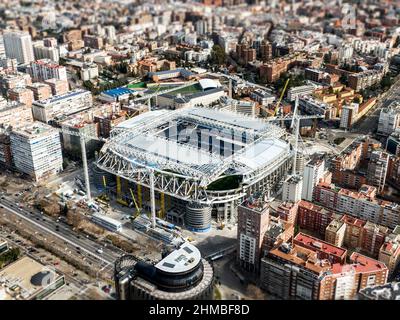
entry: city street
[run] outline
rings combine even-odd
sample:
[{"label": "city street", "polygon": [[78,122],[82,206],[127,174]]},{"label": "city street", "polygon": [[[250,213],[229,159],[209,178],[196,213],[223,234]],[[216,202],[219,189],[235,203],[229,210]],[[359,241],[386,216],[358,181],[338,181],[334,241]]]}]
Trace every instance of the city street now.
[{"label": "city street", "polygon": [[392,102],[400,98],[400,77],[397,77],[395,82],[392,86],[387,92],[383,93],[381,97],[379,97],[376,105],[361,119],[353,126],[352,131],[362,134],[372,134],[376,133],[378,126],[378,122],[381,109],[388,106]]}]

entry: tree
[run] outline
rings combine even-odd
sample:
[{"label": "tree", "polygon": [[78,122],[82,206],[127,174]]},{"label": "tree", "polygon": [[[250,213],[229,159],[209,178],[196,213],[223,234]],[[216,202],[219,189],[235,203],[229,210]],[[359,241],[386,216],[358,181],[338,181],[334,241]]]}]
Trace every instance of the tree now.
[{"label": "tree", "polygon": [[212,49],[211,56],[211,62],[214,64],[221,65],[225,64],[226,58],[226,54],[222,47],[218,45],[214,45]]},{"label": "tree", "polygon": [[380,83],[380,85],[383,90],[387,90],[388,89],[392,86],[393,82],[392,78],[388,75],[385,75],[382,79]]},{"label": "tree", "polygon": [[348,85],[348,79],[346,74],[344,73],[340,76],[339,81],[339,82],[345,85]]}]

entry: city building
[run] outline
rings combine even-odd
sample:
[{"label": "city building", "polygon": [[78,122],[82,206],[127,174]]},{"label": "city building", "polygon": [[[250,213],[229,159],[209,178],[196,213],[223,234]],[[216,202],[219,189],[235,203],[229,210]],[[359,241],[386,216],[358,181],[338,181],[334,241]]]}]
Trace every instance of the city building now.
[{"label": "city building", "polygon": [[343,188],[337,188],[334,184],[320,183],[315,187],[314,200],[329,209],[332,210],[351,215],[356,218],[371,222],[391,228],[395,228],[400,222],[400,205],[394,202],[380,200],[376,198],[377,188],[372,186],[363,185],[358,192]]},{"label": "city building", "polygon": [[13,129],[10,134],[10,138],[12,155],[15,167],[17,170],[30,176],[36,181],[44,179],[63,170],[63,160],[61,148],[60,135],[57,130],[46,124],[37,122]]},{"label": "city building", "polygon": [[97,64],[93,63],[94,64],[86,64],[81,68],[80,72],[81,80],[84,81],[88,81],[94,79],[96,79],[99,75],[99,70]]},{"label": "city building", "polygon": [[3,168],[10,169],[12,166],[12,157],[10,141],[10,137],[9,132],[2,130],[1,129],[0,136],[0,164]]},{"label": "city building", "polygon": [[378,192],[382,192],[384,190],[388,171],[389,160],[389,156],[386,152],[378,151],[373,151],[371,154],[370,159],[368,163],[367,176],[367,180],[368,184],[372,185],[377,187]]},{"label": "city building", "polygon": [[337,220],[332,220],[326,228],[325,235],[325,241],[339,247],[343,247],[344,241],[346,230],[346,225],[343,221]]},{"label": "city building", "polygon": [[7,96],[9,90],[12,89],[19,88],[23,88],[27,85],[29,85],[33,82],[29,74],[27,74],[18,72],[16,73],[8,74],[4,75],[0,75],[0,83],[1,93],[6,96]]},{"label": "city building", "polygon": [[185,243],[179,247],[180,248],[163,255],[161,260],[152,264],[138,260],[133,256],[123,256],[116,261],[115,266],[115,283],[117,299],[122,300],[184,300],[213,299],[214,287],[214,280],[213,269],[210,263],[202,257],[198,249],[189,243]]},{"label": "city building", "polygon": [[[63,132],[62,135],[62,141],[63,151],[70,156],[75,159],[81,159],[81,154],[82,152],[81,147],[80,138],[77,134],[93,137],[98,137],[98,124],[91,119],[88,114],[83,113],[79,113],[70,116],[60,121],[57,121],[57,125],[69,132],[74,132],[76,135]],[[91,157],[99,146],[98,140],[92,139],[87,139],[85,142],[86,153],[88,157]]]},{"label": "city building", "polygon": [[79,89],[76,89],[65,94],[54,96],[46,100],[35,101],[33,104],[32,109],[34,119],[47,123],[53,120],[61,119],[66,116],[74,114],[91,108],[93,104],[92,94],[88,91],[83,90]]},{"label": "city building", "polygon": [[8,97],[10,101],[16,101],[16,102],[24,104],[30,107],[31,107],[34,100],[34,95],[32,91],[27,88],[13,88],[15,89],[10,89],[8,92]]},{"label": "city building", "polygon": [[6,30],[3,35],[4,46],[6,55],[8,58],[15,59],[21,64],[27,64],[34,61],[34,54],[32,44],[32,40],[30,35],[28,32],[18,31],[10,31]]},{"label": "city building", "polygon": [[327,227],[330,223],[335,217],[335,213],[331,210],[327,209],[310,202],[302,200],[298,203],[297,222],[298,226],[303,229],[311,231],[316,232],[320,235],[323,236]]},{"label": "city building", "polygon": [[343,264],[346,262],[347,250],[316,238],[306,234],[300,232],[293,238],[293,244],[298,245],[303,247],[314,251],[318,253],[318,259],[323,260],[327,260],[334,265],[336,263]]},{"label": "city building", "polygon": [[389,282],[389,283],[382,285],[373,286],[362,289],[357,296],[358,300],[388,300],[386,301],[400,300],[400,282]]},{"label": "city building", "polygon": [[38,60],[30,63],[29,73],[34,81],[42,81],[50,79],[67,80],[67,74],[66,67],[57,64],[49,59],[41,59],[43,60]]},{"label": "city building", "polygon": [[35,82],[37,83],[33,83],[30,85],[28,85],[25,87],[33,92],[33,96],[35,101],[42,100],[46,100],[52,96],[52,92],[51,87],[47,84],[39,82]]},{"label": "city building", "polygon": [[317,155],[312,159],[305,165],[303,175],[302,198],[308,201],[312,201],[313,199],[314,188],[318,184],[320,180],[323,176],[325,172],[325,161],[322,155]]},{"label": "city building", "polygon": [[58,63],[60,57],[59,53],[59,49],[57,46],[57,40],[54,38],[48,38],[41,41],[36,41],[33,43],[33,47],[34,55],[36,60],[47,59],[48,59],[54,62],[54,63]]},{"label": "city building", "polygon": [[49,85],[51,88],[53,97],[54,96],[58,96],[66,94],[69,90],[69,87],[68,80],[59,80],[55,78],[51,79],[49,79],[44,81],[44,83]]},{"label": "city building", "polygon": [[297,202],[302,199],[302,194],[303,180],[302,176],[296,175],[295,175],[290,176],[284,181],[282,189],[282,201],[288,201]]},{"label": "city building", "polygon": [[356,73],[352,73],[348,75],[348,83],[349,87],[353,89],[357,92],[370,87],[374,85],[379,83],[381,81],[384,74],[379,70],[367,70],[362,72]]},{"label": "city building", "polygon": [[267,205],[264,200],[262,195],[258,194],[250,197],[238,206],[238,218],[237,237],[238,241],[237,256],[237,260],[242,268],[250,272],[258,273],[261,256],[262,256],[261,251],[264,235],[267,230],[269,222],[269,210]]},{"label": "city building", "polygon": [[12,127],[17,127],[21,125],[24,125],[33,121],[32,112],[31,108],[28,105],[16,102],[8,102],[0,105],[0,124],[3,128]]},{"label": "city building", "polygon": [[65,280],[64,275],[61,274],[53,268],[46,266],[27,256],[25,256],[0,270],[0,281],[2,285],[0,288],[0,300],[43,300],[51,294],[55,292],[60,288],[65,285]]},{"label": "city building", "polygon": [[352,125],[353,125],[357,118],[359,107],[359,105],[355,103],[350,103],[352,104],[343,106],[341,114],[340,122],[340,126],[341,128],[350,129]]},{"label": "city building", "polygon": [[194,74],[190,71],[183,68],[177,68],[179,69],[161,71],[155,72],[149,72],[147,76],[155,82],[157,82],[170,79],[178,78],[182,78],[186,80],[191,80],[194,76]]},{"label": "city building", "polygon": [[276,209],[276,214],[281,220],[285,221],[294,225],[295,224],[297,220],[298,206],[299,202],[282,202]]},{"label": "city building", "polygon": [[386,236],[384,244],[380,247],[379,253],[378,260],[384,263],[388,267],[390,275],[396,270],[399,265],[400,259],[400,227],[396,226],[392,233]]},{"label": "city building", "polygon": [[400,128],[399,128],[392,132],[392,133],[388,138],[386,144],[386,150],[394,155],[398,157],[400,156]]},{"label": "city building", "polygon": [[400,128],[400,103],[396,101],[393,101],[390,105],[385,108],[381,108],[378,123],[377,133],[383,135],[387,136],[391,134],[398,128]]},{"label": "city building", "polygon": [[292,102],[296,100],[296,98],[305,95],[312,95],[314,91],[320,87],[321,86],[313,85],[305,85],[301,86],[293,87],[287,90],[287,99]]}]

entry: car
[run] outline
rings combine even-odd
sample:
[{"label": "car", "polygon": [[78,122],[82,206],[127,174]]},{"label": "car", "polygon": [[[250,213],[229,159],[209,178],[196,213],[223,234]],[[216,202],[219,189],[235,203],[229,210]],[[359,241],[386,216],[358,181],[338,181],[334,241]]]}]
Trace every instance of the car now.
[{"label": "car", "polygon": [[97,253],[102,254],[103,253],[103,249],[101,248],[100,248],[96,250]]}]

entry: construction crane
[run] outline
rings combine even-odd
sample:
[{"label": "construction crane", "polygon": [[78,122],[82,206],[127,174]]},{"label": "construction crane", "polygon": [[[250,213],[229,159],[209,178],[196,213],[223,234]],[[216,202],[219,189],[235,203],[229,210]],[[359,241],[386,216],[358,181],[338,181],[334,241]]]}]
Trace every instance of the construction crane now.
[{"label": "construction crane", "polygon": [[134,196],[134,194],[131,188],[129,188],[131,195],[133,201],[137,211],[135,216],[134,216],[135,218],[140,214],[141,210],[136,201],[136,200]]},{"label": "construction crane", "polygon": [[294,145],[293,150],[294,148],[294,156],[293,161],[292,174],[295,175],[296,173],[297,160],[298,150],[298,144],[300,139],[303,142],[300,135],[300,122],[301,120],[310,119],[323,119],[325,115],[299,115],[298,112],[298,97],[296,97],[295,103],[295,107],[292,115],[281,117],[270,117],[265,119],[265,121],[278,121],[291,120],[291,124],[290,127],[294,133],[295,138]]},{"label": "construction crane", "polygon": [[290,80],[290,78],[288,78],[285,83],[284,87],[282,91],[279,99],[275,107],[274,114],[275,117],[276,115],[277,117],[278,113],[280,106],[282,100],[285,92],[287,88],[288,84]]}]

